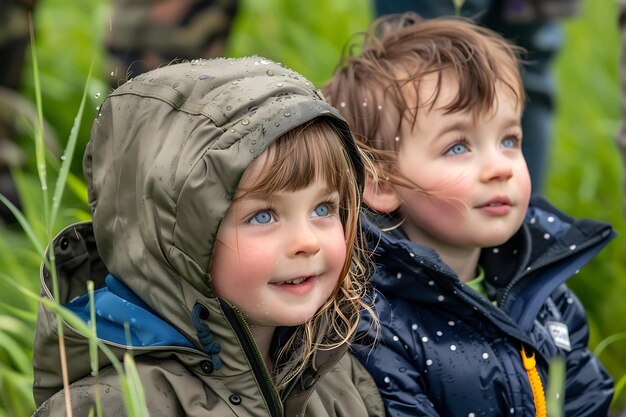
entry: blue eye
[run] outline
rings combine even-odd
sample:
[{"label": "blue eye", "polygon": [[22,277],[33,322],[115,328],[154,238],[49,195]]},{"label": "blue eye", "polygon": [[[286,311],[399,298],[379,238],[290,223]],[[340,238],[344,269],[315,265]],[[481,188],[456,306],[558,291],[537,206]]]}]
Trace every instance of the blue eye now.
[{"label": "blue eye", "polygon": [[518,147],[519,139],[518,139],[515,137],[508,137],[502,140],[502,147],[507,148],[516,148]]},{"label": "blue eye", "polygon": [[446,151],[447,156],[448,155],[454,155],[466,153],[468,149],[467,145],[463,143],[456,143]]},{"label": "blue eye", "polygon": [[251,217],[249,221],[250,224],[258,224],[262,225],[271,223],[274,219],[272,214],[271,212],[266,210],[267,211],[262,211],[258,212]]},{"label": "blue eye", "polygon": [[325,217],[329,215],[330,213],[330,209],[328,204],[326,203],[322,203],[317,206],[313,211],[313,216],[311,217]]}]

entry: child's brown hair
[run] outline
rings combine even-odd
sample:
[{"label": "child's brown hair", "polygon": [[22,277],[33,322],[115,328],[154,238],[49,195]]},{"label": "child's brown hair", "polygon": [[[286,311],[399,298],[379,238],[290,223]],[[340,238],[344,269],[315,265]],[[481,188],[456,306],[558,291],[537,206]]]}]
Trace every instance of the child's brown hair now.
[{"label": "child's brown hair", "polygon": [[[446,113],[469,111],[476,115],[491,110],[495,104],[497,83],[502,83],[513,92],[519,105],[523,106],[525,96],[519,68],[518,49],[495,32],[479,26],[464,18],[449,17],[424,20],[413,12],[400,15],[388,15],[375,20],[360,45],[353,43],[346,47],[335,74],[323,87],[324,94],[329,102],[338,109],[347,120],[359,144],[373,158],[377,172],[372,174],[398,184],[407,183],[394,172],[394,164],[401,141],[399,133],[402,122],[415,124],[420,103],[425,103],[427,111],[435,103],[441,87],[443,71],[450,72],[458,82],[458,96],[443,108]],[[419,96],[419,82],[429,74],[437,74],[437,84],[433,96],[422,100]]]}]

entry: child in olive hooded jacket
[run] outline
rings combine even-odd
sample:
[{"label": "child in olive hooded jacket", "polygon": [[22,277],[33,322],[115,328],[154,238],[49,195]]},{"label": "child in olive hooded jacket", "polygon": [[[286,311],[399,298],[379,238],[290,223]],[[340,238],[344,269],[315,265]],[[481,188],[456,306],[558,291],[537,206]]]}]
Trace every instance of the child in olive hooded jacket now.
[{"label": "child in olive hooded jacket", "polygon": [[[84,162],[93,221],[69,226],[54,239],[60,302],[88,323],[92,305],[87,294],[87,280],[95,281],[94,308],[98,336],[119,358],[132,349],[151,416],[384,416],[379,393],[365,369],[346,352],[361,311],[364,274],[358,251],[358,211],[363,162],[344,119],[303,76],[261,57],[202,60],[162,67],[129,81],[107,96],[94,123]],[[43,305],[39,308],[34,357],[34,392],[39,416],[64,416],[66,395],[70,394],[73,417],[87,416],[98,396],[105,415],[126,415],[119,378],[109,360],[101,354],[98,375],[92,376],[87,339],[66,325],[64,343],[69,375],[69,392],[63,389],[55,315]],[[51,273],[42,267],[42,297],[51,298]]]}]

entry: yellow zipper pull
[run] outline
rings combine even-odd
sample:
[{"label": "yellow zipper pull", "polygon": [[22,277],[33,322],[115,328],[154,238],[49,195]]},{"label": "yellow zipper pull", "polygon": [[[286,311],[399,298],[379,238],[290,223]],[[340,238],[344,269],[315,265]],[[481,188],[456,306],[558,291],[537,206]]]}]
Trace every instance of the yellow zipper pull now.
[{"label": "yellow zipper pull", "polygon": [[544,391],[541,379],[536,366],[535,353],[531,351],[531,356],[527,356],[524,346],[522,344],[521,353],[522,362],[528,376],[531,389],[533,396],[536,413],[536,417],[546,417],[547,414],[546,409],[546,403]]}]

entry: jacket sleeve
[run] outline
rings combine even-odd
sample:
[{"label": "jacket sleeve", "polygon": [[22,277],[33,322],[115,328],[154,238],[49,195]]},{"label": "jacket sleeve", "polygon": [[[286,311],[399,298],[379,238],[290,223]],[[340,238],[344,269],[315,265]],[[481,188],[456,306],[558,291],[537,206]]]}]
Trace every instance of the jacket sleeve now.
[{"label": "jacket sleeve", "polygon": [[598,359],[592,353],[588,347],[589,329],[586,315],[583,306],[573,292],[563,285],[553,295],[556,306],[560,311],[562,319],[568,327],[571,350],[566,352],[566,381],[564,406],[566,417],[607,417],[613,393],[613,381]]},{"label": "jacket sleeve", "polygon": [[[394,314],[386,300],[380,294],[376,299],[376,312],[380,321],[379,325],[374,324],[371,316],[364,314],[359,326],[359,333],[353,346],[353,353],[371,374],[378,388],[383,400],[387,415],[397,417],[435,417],[439,416],[423,389],[423,381],[421,376],[425,366],[419,345],[414,343],[410,340],[411,330],[395,329]],[[398,321],[397,325],[403,325]]]}]

